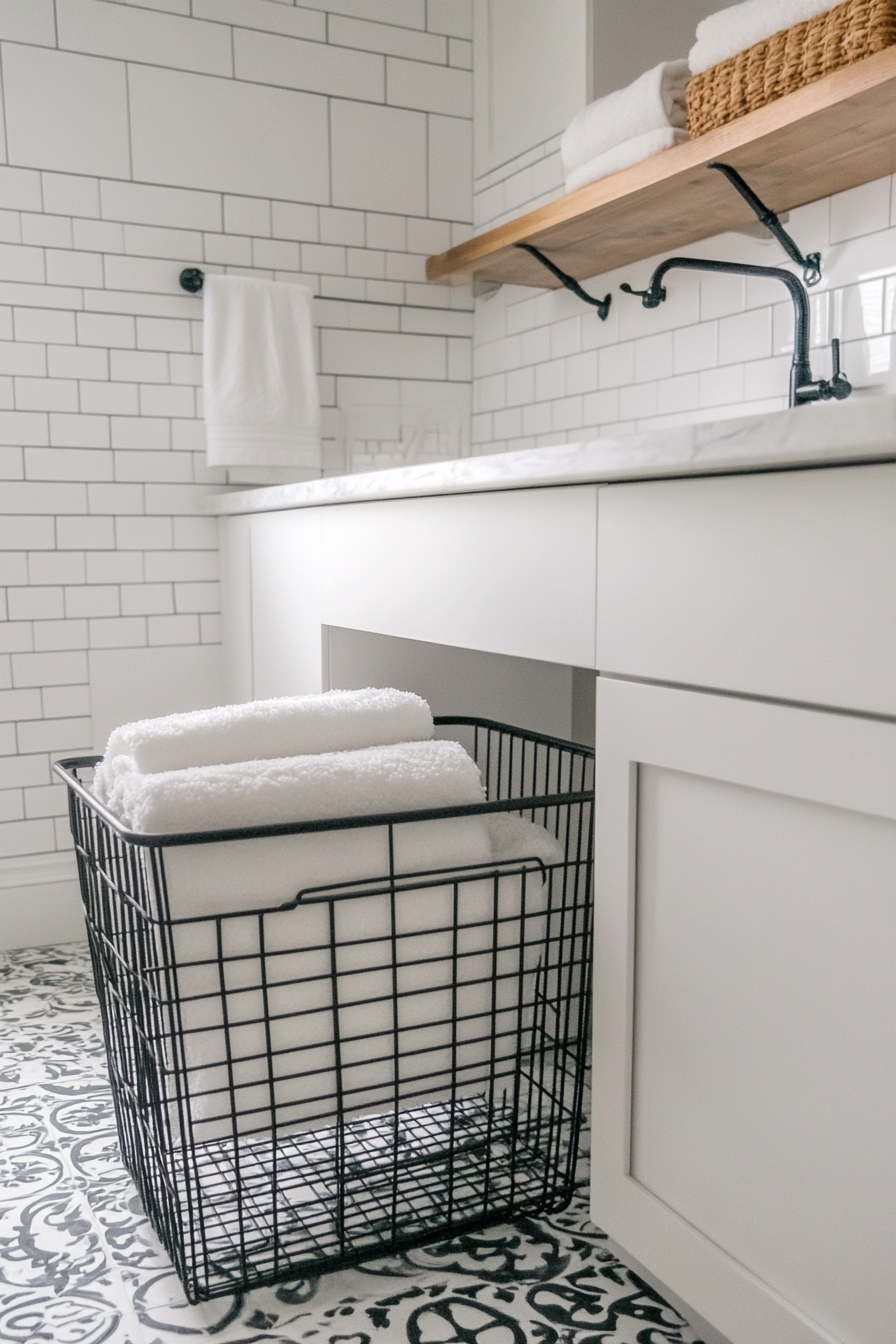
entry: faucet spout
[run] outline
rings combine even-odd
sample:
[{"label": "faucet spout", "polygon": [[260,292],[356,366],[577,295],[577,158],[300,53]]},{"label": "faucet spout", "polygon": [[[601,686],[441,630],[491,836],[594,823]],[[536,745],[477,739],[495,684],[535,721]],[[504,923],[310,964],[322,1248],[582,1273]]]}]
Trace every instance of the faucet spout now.
[{"label": "faucet spout", "polygon": [[851,391],[851,386],[839,370],[839,348],[837,352],[837,367],[832,380],[813,380],[809,356],[809,309],[808,296],[803,282],[790,272],[780,268],[688,257],[671,257],[662,262],[655,270],[645,291],[635,291],[627,283],[620,286],[625,292],[640,296],[644,307],[655,308],[666,299],[666,290],[662,280],[673,268],[772,279],[785,285],[790,294],[794,310],[794,350],[790,374],[789,403],[791,407],[812,401],[847,397]]}]

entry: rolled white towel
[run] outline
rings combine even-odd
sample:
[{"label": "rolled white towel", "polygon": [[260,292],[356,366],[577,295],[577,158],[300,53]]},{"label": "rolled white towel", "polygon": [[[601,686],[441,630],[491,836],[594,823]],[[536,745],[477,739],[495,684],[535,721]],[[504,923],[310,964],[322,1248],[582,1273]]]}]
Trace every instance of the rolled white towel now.
[{"label": "rolled white towel", "polygon": [[688,63],[691,73],[696,75],[723,61],[728,59],[781,31],[822,14],[835,7],[830,0],[745,0],[708,16],[697,24],[696,41],[689,54]]},{"label": "rolled white towel", "polygon": [[404,741],[426,740],[433,736],[432,714],[426,702],[415,694],[388,688],[367,689],[263,700],[178,714],[126,724],[112,731],[94,783],[94,792],[104,802],[108,800],[115,759],[131,758],[124,769],[150,773],[255,760],[349,750]]},{"label": "rolled white towel", "polygon": [[[469,805],[484,801],[480,770],[458,742],[430,740],[335,753],[204,767],[145,775],[132,771],[119,773],[108,805],[130,829],[147,834],[173,834]],[[174,919],[278,906],[294,898],[300,890],[387,874],[390,866],[389,830],[385,825],[168,847],[163,856],[169,911]],[[407,872],[489,862],[494,852],[485,815],[394,825],[391,857],[398,871]]]},{"label": "rolled white towel", "polygon": [[646,72],[631,84],[591,103],[575,116],[565,131],[561,141],[561,157],[565,173],[569,173],[622,143],[652,132],[673,128],[684,130],[687,125],[685,90],[688,77],[688,62],[684,59],[661,64]]},{"label": "rolled white towel", "polygon": [[657,155],[667,149],[686,141],[688,137],[686,131],[668,127],[648,132],[617,145],[568,173],[565,180],[566,191],[571,192]]},{"label": "rolled white towel", "polygon": [[111,808],[131,830],[146,834],[170,834],[267,825],[479,803],[484,797],[479,768],[458,742],[432,739],[341,751],[205,766],[147,774],[132,771],[119,775]]}]

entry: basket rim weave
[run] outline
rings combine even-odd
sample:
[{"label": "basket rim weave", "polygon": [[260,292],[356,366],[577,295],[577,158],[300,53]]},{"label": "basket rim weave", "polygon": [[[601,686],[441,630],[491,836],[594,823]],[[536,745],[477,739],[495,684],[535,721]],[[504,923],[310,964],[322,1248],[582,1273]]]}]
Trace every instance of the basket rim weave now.
[{"label": "basket rim weave", "polygon": [[695,138],[752,112],[837,70],[853,64],[896,44],[896,0],[844,0],[824,13],[780,31],[691,78],[686,87],[690,138]]}]

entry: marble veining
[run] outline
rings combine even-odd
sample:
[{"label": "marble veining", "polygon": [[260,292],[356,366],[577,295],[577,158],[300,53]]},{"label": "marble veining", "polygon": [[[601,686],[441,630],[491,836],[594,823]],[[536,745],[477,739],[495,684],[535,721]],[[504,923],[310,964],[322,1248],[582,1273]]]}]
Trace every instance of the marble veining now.
[{"label": "marble veining", "polygon": [[774,470],[790,467],[896,460],[896,396],[877,396],[803,407],[774,413],[673,427],[639,434],[369,472],[213,496],[207,502],[211,512],[224,515],[286,510],[373,500],[719,473]]},{"label": "marble veining", "polygon": [[0,953],[0,1340],[23,1344],[170,1344],[187,1339],[213,1339],[225,1344],[437,1344],[700,1344],[687,1324],[653,1289],[614,1255],[603,1232],[588,1220],[587,1139],[584,1135],[579,1190],[567,1211],[539,1219],[526,1218],[336,1271],[191,1306],[143,1210],[133,1182],[121,1163],[102,1038],[102,1026],[85,943]]}]

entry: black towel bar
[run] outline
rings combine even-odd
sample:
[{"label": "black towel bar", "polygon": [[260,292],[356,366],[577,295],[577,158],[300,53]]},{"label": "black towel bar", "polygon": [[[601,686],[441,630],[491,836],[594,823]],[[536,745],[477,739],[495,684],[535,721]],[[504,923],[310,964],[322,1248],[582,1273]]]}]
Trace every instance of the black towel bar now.
[{"label": "black towel bar", "polygon": [[182,288],[186,291],[192,293],[197,293],[203,288],[204,280],[204,273],[201,269],[195,268],[185,268],[180,272],[179,281]]}]

